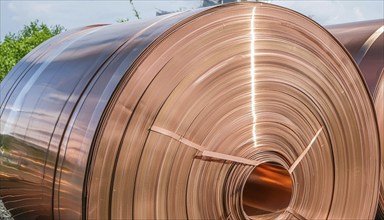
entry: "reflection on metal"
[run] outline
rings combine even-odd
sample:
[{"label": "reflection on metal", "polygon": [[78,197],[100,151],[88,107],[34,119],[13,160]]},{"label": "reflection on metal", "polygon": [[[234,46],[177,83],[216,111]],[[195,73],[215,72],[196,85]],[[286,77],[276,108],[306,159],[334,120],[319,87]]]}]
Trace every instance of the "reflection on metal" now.
[{"label": "reflection on metal", "polygon": [[243,194],[243,207],[246,214],[251,217],[256,217],[269,214],[272,219],[274,213],[284,212],[284,211],[288,206],[290,202],[292,194],[292,178],[287,170],[280,166],[274,164],[264,163],[256,167],[252,172],[245,183]]},{"label": "reflection on metal", "polygon": [[[328,28],[334,36],[343,43],[357,63],[371,92],[375,107],[378,125],[380,133],[381,153],[381,170],[384,171],[384,91],[384,19],[371,21],[359,22],[347,24],[331,26]],[[382,171],[381,179],[379,206],[377,216],[380,219],[384,219],[384,177]]]},{"label": "reflection on metal", "polygon": [[[6,206],[16,218],[43,219],[130,219],[236,219],[269,217],[311,219],[373,218],[376,211],[379,186],[379,139],[374,110],[369,94],[356,66],[340,44],[324,29],[306,17],[287,9],[262,3],[239,3],[169,15],[149,20],[114,25],[94,26],[67,32],[49,40],[26,56],[1,83],[0,110],[0,195]],[[268,196],[281,195],[277,202],[261,204],[261,199],[252,197],[262,191]]]},{"label": "reflection on metal", "polygon": [[383,43],[384,45],[384,36],[383,32],[384,20],[374,20],[372,21],[368,21],[345,24],[330,26],[326,28],[346,47],[346,48],[358,65],[362,73],[372,95],[373,96],[383,69],[384,63]]},{"label": "reflection on metal", "polygon": [[255,18],[256,8],[255,6],[252,10],[252,14],[250,22],[250,33],[251,37],[250,48],[250,62],[251,92],[251,108],[253,121],[252,122],[252,135],[253,139],[254,147],[257,147],[257,140],[256,133],[257,135],[256,126],[257,122],[256,107],[256,83],[255,58]]},{"label": "reflection on metal", "polygon": [[382,26],[370,36],[363,45],[356,56],[355,55],[355,59],[358,65],[359,64],[360,64],[363,59],[373,44],[378,38],[378,37],[382,35],[384,31],[384,26]]},{"label": "reflection on metal", "polygon": [[294,170],[301,161],[311,148],[312,147],[323,128],[321,127],[314,136],[309,144],[303,151],[299,156],[293,163],[289,169],[288,168],[288,173],[291,174],[292,174]]}]

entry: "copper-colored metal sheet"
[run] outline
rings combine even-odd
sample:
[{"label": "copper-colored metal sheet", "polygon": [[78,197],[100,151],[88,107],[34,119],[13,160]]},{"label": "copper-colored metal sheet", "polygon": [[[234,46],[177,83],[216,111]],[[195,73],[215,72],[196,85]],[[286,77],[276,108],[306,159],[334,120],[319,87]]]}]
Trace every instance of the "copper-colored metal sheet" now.
[{"label": "copper-colored metal sheet", "polygon": [[384,19],[376,20],[344,24],[329,26],[327,28],[346,48],[358,65],[364,77],[372,95],[373,95],[384,67],[384,54],[383,50],[384,38]]},{"label": "copper-colored metal sheet", "polygon": [[377,87],[375,95],[375,106],[377,117],[378,125],[380,133],[381,153],[382,153],[381,170],[381,179],[380,192],[379,207],[377,215],[378,217],[379,215],[382,220],[384,217],[384,179],[383,175],[384,169],[384,160],[383,162],[384,155],[383,157],[384,151],[384,71],[383,71],[377,85]]},{"label": "copper-colored metal sheet", "polygon": [[[343,43],[359,66],[372,95],[374,102],[380,134],[381,150],[381,158],[384,158],[384,19],[376,20],[338,25],[327,27],[335,37]],[[381,177],[380,196],[378,213],[377,215],[380,219],[384,219],[384,181],[383,172],[382,172]],[[382,159],[381,170],[384,171],[384,160]]]},{"label": "copper-colored metal sheet", "polygon": [[287,9],[263,3],[239,3],[169,15],[150,20],[115,25],[91,27],[61,35],[48,42],[22,60],[2,83],[1,114],[0,194],[7,208],[17,217],[71,219],[85,218],[96,219],[210,219],[283,218],[311,219],[374,218],[378,201],[380,161],[379,139],[373,103],[357,67],[341,45],[323,28],[304,16]]}]

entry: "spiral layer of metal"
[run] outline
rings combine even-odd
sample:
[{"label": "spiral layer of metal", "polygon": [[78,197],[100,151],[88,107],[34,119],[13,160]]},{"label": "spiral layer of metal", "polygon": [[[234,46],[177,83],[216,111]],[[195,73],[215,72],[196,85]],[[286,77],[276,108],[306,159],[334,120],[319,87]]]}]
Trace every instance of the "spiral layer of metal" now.
[{"label": "spiral layer of metal", "polygon": [[381,175],[380,195],[379,206],[377,215],[380,219],[384,219],[384,179],[383,175],[384,165],[384,88],[384,19],[376,20],[337,25],[328,27],[327,28],[346,48],[350,53],[358,65],[369,88],[371,96],[374,102],[380,135],[381,151],[382,164],[381,165]]}]

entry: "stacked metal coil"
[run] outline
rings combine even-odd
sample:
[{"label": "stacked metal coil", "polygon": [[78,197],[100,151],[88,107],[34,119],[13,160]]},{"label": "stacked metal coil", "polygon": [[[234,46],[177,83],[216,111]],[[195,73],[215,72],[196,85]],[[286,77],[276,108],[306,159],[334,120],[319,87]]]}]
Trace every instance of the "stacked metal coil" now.
[{"label": "stacked metal coil", "polygon": [[[330,26],[326,28],[342,43],[350,53],[358,65],[370,90],[370,93],[374,101],[380,135],[381,151],[381,157],[384,158],[384,33],[384,20],[377,20]],[[379,206],[377,215],[379,219],[384,219],[384,182],[383,171],[381,177],[380,193]],[[384,169],[384,160],[382,159],[381,166],[382,172]]]},{"label": "stacked metal coil", "polygon": [[9,74],[1,84],[0,159],[0,196],[15,217],[71,219],[85,218],[94,219],[186,219],[298,218],[309,219],[373,218],[376,211],[379,187],[380,155],[378,130],[373,104],[357,67],[345,50],[325,29],[306,17],[287,9],[263,3],[233,4],[169,15],[150,20],[114,25],[89,27],[68,32],[46,42],[23,59]]}]

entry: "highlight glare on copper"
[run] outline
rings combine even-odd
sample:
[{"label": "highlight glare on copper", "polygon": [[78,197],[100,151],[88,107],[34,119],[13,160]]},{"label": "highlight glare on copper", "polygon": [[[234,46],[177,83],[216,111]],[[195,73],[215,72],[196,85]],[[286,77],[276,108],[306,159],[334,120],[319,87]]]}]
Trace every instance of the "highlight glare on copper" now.
[{"label": "highlight glare on copper", "polygon": [[251,86],[251,109],[253,121],[252,122],[252,135],[254,146],[255,147],[257,147],[257,142],[256,133],[257,135],[256,126],[257,121],[256,108],[256,97],[255,99],[256,93],[256,82],[255,77],[256,79],[255,62],[255,26],[254,28],[255,22],[255,17],[256,7],[253,7],[252,12],[252,16],[250,22],[250,34],[251,38],[250,49],[250,66]]}]

